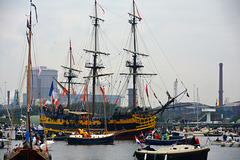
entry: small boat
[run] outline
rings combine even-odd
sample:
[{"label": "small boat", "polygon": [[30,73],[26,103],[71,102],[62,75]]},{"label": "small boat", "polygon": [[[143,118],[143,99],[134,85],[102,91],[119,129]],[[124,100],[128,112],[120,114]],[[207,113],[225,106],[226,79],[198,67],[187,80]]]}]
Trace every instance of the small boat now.
[{"label": "small boat", "polygon": [[19,130],[17,132],[16,130],[15,136],[15,140],[22,140],[23,134],[23,132]]},{"label": "small boat", "polygon": [[110,133],[108,134],[91,134],[91,136],[89,137],[85,137],[81,135],[70,135],[67,139],[68,144],[71,145],[95,145],[102,144],[100,145],[105,144],[113,144],[114,140],[114,137],[117,135],[114,133]]},{"label": "small boat", "polygon": [[224,141],[221,140],[217,141],[218,140],[210,140],[210,144],[213,145],[222,145],[220,144]]},{"label": "small boat", "polygon": [[224,134],[221,132],[208,132],[203,134],[205,135],[203,136],[222,136]]},{"label": "small boat", "polygon": [[207,160],[208,154],[208,152],[211,150],[207,147],[201,147],[198,145],[171,145],[173,146],[161,148],[157,150],[154,149],[149,147],[150,146],[147,147],[142,149],[138,149],[134,154],[138,160]]},{"label": "small boat", "polygon": [[42,150],[46,151],[46,143],[47,143],[47,146],[48,150],[52,150],[51,149],[54,143],[55,142],[51,140],[47,140],[47,142],[45,143],[41,144],[40,147]]},{"label": "small boat", "polygon": [[240,142],[234,141],[230,142],[221,142],[221,147],[240,147]]}]

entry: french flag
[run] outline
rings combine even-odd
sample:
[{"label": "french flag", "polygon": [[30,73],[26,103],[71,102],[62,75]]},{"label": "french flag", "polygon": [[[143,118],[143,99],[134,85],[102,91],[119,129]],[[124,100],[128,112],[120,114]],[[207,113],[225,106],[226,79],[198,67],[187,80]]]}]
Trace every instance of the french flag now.
[{"label": "french flag", "polygon": [[53,80],[51,86],[49,93],[50,98],[51,97],[52,103],[53,105],[55,101],[54,97],[54,93]]}]

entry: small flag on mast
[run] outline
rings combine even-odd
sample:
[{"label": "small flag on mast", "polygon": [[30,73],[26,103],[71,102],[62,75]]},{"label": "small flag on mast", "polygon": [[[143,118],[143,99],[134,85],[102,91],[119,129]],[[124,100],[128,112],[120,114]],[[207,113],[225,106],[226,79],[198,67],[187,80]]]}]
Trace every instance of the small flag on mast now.
[{"label": "small flag on mast", "polygon": [[38,67],[38,76],[39,76],[42,70],[41,69],[39,65]]},{"label": "small flag on mast", "polygon": [[102,87],[100,85],[100,91],[101,89],[104,99],[104,101],[107,101],[107,99],[104,93],[104,91]]},{"label": "small flag on mast", "polygon": [[62,99],[65,95],[67,91],[65,86],[63,93],[62,94]]},{"label": "small flag on mast", "polygon": [[147,84],[146,85],[146,92],[148,99],[149,97]]},{"label": "small flag on mast", "polygon": [[51,97],[52,103],[53,105],[55,101],[54,97],[54,93],[53,80],[50,88],[49,95]]}]

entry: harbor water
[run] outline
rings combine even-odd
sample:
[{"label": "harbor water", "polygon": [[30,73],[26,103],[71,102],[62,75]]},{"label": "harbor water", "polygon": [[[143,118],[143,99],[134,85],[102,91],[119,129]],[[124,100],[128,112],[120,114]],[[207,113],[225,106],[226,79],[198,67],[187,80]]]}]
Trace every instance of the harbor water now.
[{"label": "harbor water", "polygon": [[[68,145],[67,142],[63,141],[55,141],[50,151],[53,160],[137,160],[135,159],[137,158],[133,157],[134,152],[137,148],[138,147],[135,140],[115,140],[114,145]],[[208,146],[210,150],[208,154],[208,160],[239,160],[240,158],[240,147],[234,148],[227,147],[223,147],[216,145],[210,145],[207,141],[207,137],[199,136],[200,144]],[[3,156],[6,151],[7,153],[7,146],[5,146],[4,149],[0,149],[0,156],[1,154],[0,160],[3,159]],[[11,144],[10,148],[13,148],[15,144],[19,144],[22,142],[19,140],[17,141],[13,140]],[[150,146],[152,147],[156,149],[157,149],[165,146]],[[211,141],[212,140],[216,139],[216,137],[210,137]]]}]

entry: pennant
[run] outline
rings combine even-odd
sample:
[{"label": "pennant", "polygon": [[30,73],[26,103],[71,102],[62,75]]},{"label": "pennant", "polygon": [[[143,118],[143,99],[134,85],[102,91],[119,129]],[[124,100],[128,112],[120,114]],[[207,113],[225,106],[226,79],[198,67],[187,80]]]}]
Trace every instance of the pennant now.
[{"label": "pennant", "polygon": [[118,98],[115,102],[115,103],[119,103],[119,99]]},{"label": "pennant", "polygon": [[136,143],[142,147],[143,148],[144,147],[142,143],[140,142],[136,136],[135,135]]},{"label": "pennant", "polygon": [[86,85],[83,96],[82,95],[81,101],[83,101],[84,100],[85,102],[85,93],[86,93],[88,85]]},{"label": "pennant", "polygon": [[136,8],[137,13],[139,18],[142,19],[140,15],[136,4],[135,1],[134,1]]},{"label": "pennant", "polygon": [[41,69],[39,65],[38,67],[38,76],[39,76],[42,70]]},{"label": "pennant", "polygon": [[74,89],[72,88],[73,95],[75,95]]},{"label": "pennant", "polygon": [[35,9],[36,18],[37,24],[38,22],[37,10],[35,4],[31,3],[31,7],[32,5]]},{"label": "pennant", "polygon": [[47,100],[45,100],[43,106],[45,106]]},{"label": "pennant", "polygon": [[104,15],[105,13],[105,11],[100,4],[97,3],[97,0],[96,2],[101,9],[102,9],[103,13]]},{"label": "pennant", "polygon": [[60,100],[56,101],[55,107],[55,111],[56,113],[58,108],[59,102],[59,101]]},{"label": "pennant", "polygon": [[49,93],[50,98],[51,97],[52,103],[53,105],[55,101],[54,97],[54,93],[53,80],[51,86]]},{"label": "pennant", "polygon": [[28,19],[27,20],[27,27],[30,31],[30,25]]},{"label": "pennant", "polygon": [[29,110],[32,111],[32,110],[31,106],[28,106]]},{"label": "pennant", "polygon": [[104,99],[104,101],[107,101],[107,99],[104,93],[104,91],[102,87],[100,85],[100,91],[101,89]]},{"label": "pennant", "polygon": [[136,102],[136,105],[138,105],[138,99]]},{"label": "pennant", "polygon": [[67,91],[65,87],[64,90],[62,94],[62,99],[64,97]]},{"label": "pennant", "polygon": [[149,97],[147,84],[146,85],[146,92],[148,99]]}]

